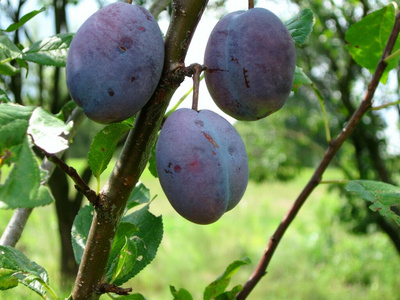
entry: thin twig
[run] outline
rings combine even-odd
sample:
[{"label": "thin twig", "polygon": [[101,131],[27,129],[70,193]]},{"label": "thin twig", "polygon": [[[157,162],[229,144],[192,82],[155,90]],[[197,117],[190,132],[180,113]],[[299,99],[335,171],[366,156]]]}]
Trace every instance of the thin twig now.
[{"label": "thin twig", "polygon": [[64,172],[73,180],[75,184],[75,188],[85,196],[88,200],[91,203],[95,206],[99,205],[98,196],[95,191],[90,188],[84,181],[73,167],[67,165],[65,162],[55,155],[47,152],[43,149],[37,146],[42,152],[43,152],[49,161],[53,163]]},{"label": "thin twig", "polygon": [[123,288],[116,285],[115,284],[103,283],[100,288],[100,292],[103,294],[108,293],[113,293],[119,295],[129,295],[130,292],[132,292],[132,288]]},{"label": "thin twig", "polygon": [[372,99],[383,73],[387,66],[385,59],[389,56],[392,51],[400,30],[400,13],[396,15],[395,23],[379,63],[369,85],[363,100],[346,125],[340,133],[330,144],[326,152],[319,165],[315,170],[313,175],[283,219],[270,239],[264,253],[250,278],[243,287],[242,291],[237,294],[236,299],[241,300],[246,299],[247,297],[257,284],[266,273],[267,268],[278,245],[286,230],[294,219],[299,211],[314,189],[320,182],[324,172],[345,140],[349,137],[363,116],[370,108],[372,104]]}]

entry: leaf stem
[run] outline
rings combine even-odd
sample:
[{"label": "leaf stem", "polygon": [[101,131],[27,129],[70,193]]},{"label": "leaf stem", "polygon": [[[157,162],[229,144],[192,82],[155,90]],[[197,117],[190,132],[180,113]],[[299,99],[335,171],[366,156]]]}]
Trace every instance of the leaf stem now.
[{"label": "leaf stem", "polygon": [[388,63],[392,60],[399,56],[400,56],[400,49],[397,50],[390,55],[384,60],[386,62],[384,63]]},{"label": "leaf stem", "polygon": [[271,237],[258,264],[250,277],[243,287],[243,290],[237,294],[236,299],[241,300],[246,299],[250,293],[265,274],[268,266],[279,243],[286,231],[307,199],[320,182],[323,174],[342,145],[354,130],[364,115],[371,107],[373,97],[383,73],[387,66],[385,59],[389,56],[393,49],[400,30],[400,16],[399,12],[396,16],[394,25],[380,60],[373,76],[369,84],[363,100],[360,104],[338,136],[329,144],[324,156],[315,170],[312,176],[278,226],[274,233]]},{"label": "leaf stem", "polygon": [[325,129],[326,137],[328,144],[331,142],[331,136],[329,122],[328,116],[326,111],[324,99],[321,93],[317,87],[312,83],[313,84],[310,84],[311,87],[318,99],[322,110],[323,117]]},{"label": "leaf stem", "polygon": [[375,111],[379,110],[392,106],[400,104],[400,100],[399,99],[398,101],[387,103],[380,106],[372,107],[371,106],[371,110],[375,110]]}]

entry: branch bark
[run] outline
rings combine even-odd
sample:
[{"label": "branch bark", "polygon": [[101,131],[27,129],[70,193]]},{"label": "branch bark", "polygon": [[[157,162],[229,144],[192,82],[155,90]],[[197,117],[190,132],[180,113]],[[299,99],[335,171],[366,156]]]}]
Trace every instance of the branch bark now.
[{"label": "branch bark", "polygon": [[270,239],[264,253],[250,278],[244,286],[242,291],[237,294],[236,299],[241,300],[246,298],[265,274],[268,266],[277,247],[285,232],[298,213],[302,206],[315,188],[320,182],[324,172],[344,142],[354,130],[363,116],[370,108],[372,104],[372,99],[383,73],[387,66],[384,60],[392,51],[400,30],[400,13],[396,15],[395,23],[390,35],[384,51],[373,76],[369,84],[364,98],[357,109],[353,114],[347,124],[336,138],[330,144],[325,154],[317,168],[315,169],[314,173],[292,206],[283,219]]},{"label": "branch bark", "polygon": [[134,128],[130,132],[108,182],[100,192],[100,196],[107,204],[101,207],[96,208],[84,253],[79,269],[71,299],[98,299],[102,293],[101,288],[105,283],[104,275],[111,246],[118,226],[130,194],[138,180],[146,165],[167,107],[172,96],[185,77],[181,71],[184,67],[184,62],[189,45],[198,23],[207,4],[208,0],[174,0],[173,5],[173,11],[169,28],[165,40],[165,60],[163,74],[159,84],[151,99],[139,113],[136,119]]}]

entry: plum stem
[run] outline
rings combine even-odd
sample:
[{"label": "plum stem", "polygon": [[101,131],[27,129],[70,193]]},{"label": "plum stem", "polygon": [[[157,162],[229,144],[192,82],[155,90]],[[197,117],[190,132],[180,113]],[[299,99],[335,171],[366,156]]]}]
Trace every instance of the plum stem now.
[{"label": "plum stem", "polygon": [[250,9],[254,8],[254,0],[249,0],[248,3],[248,9]]},{"label": "plum stem", "polygon": [[279,243],[287,229],[295,218],[297,214],[314,189],[321,183],[321,179],[324,172],[342,145],[354,130],[366,112],[369,111],[372,105],[372,100],[381,78],[387,66],[385,59],[390,56],[400,31],[400,13],[396,15],[396,20],[380,60],[373,76],[367,88],[364,98],[345,126],[335,139],[332,140],[329,146],[319,164],[316,168],[312,176],[280,223],[270,239],[258,264],[250,277],[243,287],[243,289],[236,296],[237,300],[245,300],[250,293],[261,279],[267,272],[267,268]]},{"label": "plum stem", "polygon": [[198,111],[198,105],[199,91],[200,75],[203,70],[203,66],[197,64],[195,65],[194,65],[193,84],[193,96],[192,109]]}]

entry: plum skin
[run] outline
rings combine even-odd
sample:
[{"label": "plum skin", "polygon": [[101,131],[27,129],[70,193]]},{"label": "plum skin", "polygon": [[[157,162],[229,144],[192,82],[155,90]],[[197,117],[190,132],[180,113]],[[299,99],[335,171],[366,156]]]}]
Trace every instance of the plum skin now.
[{"label": "plum skin", "polygon": [[248,159],[245,147],[238,133],[230,123],[218,114],[209,110],[196,111],[191,109],[181,108],[172,113],[165,122],[159,136],[156,147],[156,165],[160,182],[164,192],[174,209],[182,216],[190,221],[200,224],[209,224],[215,222],[226,212],[236,206],[241,199],[247,187],[249,173],[248,166]]},{"label": "plum skin", "polygon": [[212,32],[207,43],[204,59],[204,64],[209,68],[205,73],[205,81],[210,94],[219,108],[229,115],[239,120],[257,120],[265,117],[279,110],[285,103],[291,91],[294,79],[296,56],[294,42],[288,30],[279,18],[269,10],[262,8],[253,8],[246,11],[236,11],[226,15],[217,23]]},{"label": "plum skin", "polygon": [[124,120],[132,116],[145,105],[153,93],[160,79],[164,62],[164,44],[161,31],[156,21],[150,13],[144,8],[122,2],[117,2],[108,5],[96,12],[87,19],[77,31],[70,45],[66,65],[66,79],[68,89],[73,100],[81,107],[89,118],[100,123],[112,123]]}]

